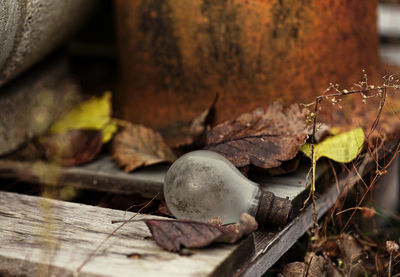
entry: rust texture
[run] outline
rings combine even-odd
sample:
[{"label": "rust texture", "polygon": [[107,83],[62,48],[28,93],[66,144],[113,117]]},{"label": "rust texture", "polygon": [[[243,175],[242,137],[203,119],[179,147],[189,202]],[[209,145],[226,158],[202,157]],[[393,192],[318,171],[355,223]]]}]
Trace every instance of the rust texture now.
[{"label": "rust texture", "polygon": [[349,0],[194,0],[115,0],[116,7],[121,75],[121,90],[117,96],[119,116],[160,130],[170,144],[179,144],[180,130],[211,105],[215,95],[220,94],[216,107],[216,122],[230,120],[258,106],[267,107],[274,100],[309,103],[332,82],[346,86],[360,79],[362,69],[366,69],[372,77],[379,72],[378,39],[376,28],[376,0],[365,1]]},{"label": "rust texture", "polygon": [[287,224],[290,219],[292,211],[292,205],[291,200],[275,196],[273,193],[267,191],[263,191],[260,199],[259,206],[256,217],[257,222],[261,225],[271,225],[279,227],[282,227]]}]

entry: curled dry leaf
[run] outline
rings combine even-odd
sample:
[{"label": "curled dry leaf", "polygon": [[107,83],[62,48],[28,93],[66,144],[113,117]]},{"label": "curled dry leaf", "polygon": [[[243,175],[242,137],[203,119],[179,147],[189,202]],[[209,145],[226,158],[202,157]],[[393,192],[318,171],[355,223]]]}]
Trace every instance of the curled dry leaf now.
[{"label": "curled dry leaf", "polygon": [[304,276],[315,277],[324,276],[325,266],[326,263],[324,257],[317,255],[314,253],[309,253],[305,258],[305,262],[293,262],[288,264],[284,266],[282,274],[286,277],[300,277]]},{"label": "curled dry leaf", "polygon": [[157,244],[169,251],[174,252],[178,252],[182,247],[191,248],[202,248],[214,242],[221,242],[234,243],[242,237],[256,230],[258,225],[254,218],[247,214],[242,214],[241,218],[239,223],[222,226],[219,223],[215,224],[185,220],[157,220],[153,219],[149,220],[144,220],[146,224],[149,228]]},{"label": "curled dry leaf", "polygon": [[218,93],[214,98],[213,102],[211,103],[210,107],[205,110],[191,121],[190,123],[182,126],[180,131],[183,135],[175,137],[173,141],[168,141],[168,144],[175,148],[190,147],[195,147],[200,145],[204,145],[205,136],[205,132],[208,127],[212,125],[215,115],[215,106],[219,96],[218,97]]},{"label": "curled dry leaf", "polygon": [[86,163],[92,161],[100,151],[102,148],[103,143],[102,132],[98,130],[74,129],[76,130],[69,130],[62,134],[50,134],[40,138],[39,142],[44,151],[45,155],[47,159],[59,163],[64,166],[72,166]]},{"label": "curled dry leaf", "polygon": [[165,143],[160,134],[148,128],[141,125],[128,124],[123,130],[116,135],[113,141],[113,159],[115,159],[119,166],[124,167],[126,172],[129,172],[139,167],[151,165],[164,162],[173,162],[177,157]]},{"label": "curled dry leaf", "polygon": [[218,125],[209,131],[206,136],[206,149],[217,152],[224,156],[229,160],[237,167],[243,167],[251,164],[263,168],[271,168],[279,166],[284,161],[289,160],[295,157],[299,149],[305,142],[308,135],[312,133],[311,127],[307,119],[308,110],[300,108],[297,104],[293,104],[285,111],[280,103],[276,102],[265,111],[261,108],[256,109],[250,113],[243,114],[233,121],[228,121]]}]

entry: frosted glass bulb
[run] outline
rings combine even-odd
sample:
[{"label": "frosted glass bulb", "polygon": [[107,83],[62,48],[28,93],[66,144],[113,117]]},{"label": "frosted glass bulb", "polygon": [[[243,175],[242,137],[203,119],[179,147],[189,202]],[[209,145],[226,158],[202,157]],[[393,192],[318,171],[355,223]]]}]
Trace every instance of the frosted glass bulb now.
[{"label": "frosted glass bulb", "polygon": [[281,226],[287,223],[291,210],[291,201],[277,197],[271,192],[262,191],[259,186],[242,175],[237,168],[225,158],[219,154],[211,151],[202,150],[187,153],[174,162],[166,174],[164,182],[164,195],[168,208],[174,216],[180,219],[187,219],[201,221],[207,221],[216,217],[220,217],[224,224],[234,223],[239,221],[241,214],[245,212],[255,217],[259,224],[269,224]]}]

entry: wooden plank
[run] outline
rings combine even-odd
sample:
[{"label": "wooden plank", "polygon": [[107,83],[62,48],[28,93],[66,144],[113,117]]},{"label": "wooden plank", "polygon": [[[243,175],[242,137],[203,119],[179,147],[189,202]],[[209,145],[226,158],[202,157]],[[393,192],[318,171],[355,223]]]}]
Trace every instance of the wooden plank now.
[{"label": "wooden plank", "polygon": [[[117,167],[115,163],[110,156],[104,156],[86,165],[73,167],[62,167],[56,168],[52,164],[41,162],[20,161],[0,159],[0,178],[16,178],[22,181],[37,183],[46,183],[50,185],[70,185],[77,188],[110,192],[122,194],[130,194],[135,193],[140,194],[146,197],[152,197],[158,193],[163,191],[163,183],[164,177],[168,169],[168,165],[158,165],[137,170],[131,173],[126,173]],[[280,197],[287,197],[291,200],[295,200],[300,202],[304,199],[303,195],[305,191],[305,177],[309,168],[303,167],[293,173],[280,176],[263,176],[253,181],[260,184],[262,189],[273,192]],[[60,173],[57,179],[52,179],[44,178],[41,181],[40,172],[51,172],[56,170]],[[51,183],[55,180],[56,184]]]},{"label": "wooden plank", "polygon": [[[121,193],[144,191],[142,186],[147,186],[148,192],[155,193],[162,190],[162,184],[167,167],[152,167],[129,174],[125,173],[116,167],[109,157],[103,157],[85,166],[68,168],[59,168],[62,176],[58,180],[65,184],[71,184],[78,187],[116,192]],[[297,210],[301,207],[304,199],[307,195],[305,189],[305,180],[308,168],[304,167],[293,173],[278,177],[270,176],[263,176],[255,180],[261,185],[262,189],[274,192],[278,196],[283,197],[287,197],[292,200]],[[268,242],[274,239],[277,234],[281,234],[276,230],[272,231],[268,230],[262,230],[255,233],[257,235],[255,242],[252,236],[244,240],[240,243],[240,247],[233,248],[226,259],[221,260],[219,265],[215,268],[213,274],[220,276],[229,272],[233,273],[237,269],[249,259],[259,255],[258,250],[253,248],[256,246],[264,245],[266,241],[257,242],[257,238],[269,238]],[[35,175],[39,170],[35,169],[38,165],[31,162],[24,162],[5,160],[0,160],[0,175],[4,177],[22,177],[26,180],[37,181],[41,178]],[[47,172],[52,169],[50,164],[40,163],[41,171]],[[286,243],[294,243],[298,238],[287,238]],[[280,256],[285,252],[279,251],[275,254]],[[89,181],[98,179],[97,183]],[[322,166],[321,173],[325,170]],[[120,185],[125,182],[125,186]],[[285,228],[283,234],[287,229]]]},{"label": "wooden plank", "polygon": [[[123,193],[143,191],[143,187],[147,187],[147,191],[154,194],[162,189],[162,184],[167,167],[152,167],[129,174],[125,173],[116,167],[109,157],[103,157],[94,162],[84,166],[67,168],[59,168],[61,177],[57,180],[63,184],[70,184],[79,187]],[[305,194],[305,180],[308,168],[304,167],[293,173],[278,177],[268,176],[263,176],[255,180],[261,185],[262,189],[274,192],[277,196],[286,197],[297,203],[296,206],[300,206],[303,202]],[[215,276],[220,276],[228,272],[232,273],[250,257],[250,258],[257,254],[254,245],[261,245],[254,242],[252,236],[241,242],[239,246],[233,248],[228,251],[227,258],[221,260],[219,265],[213,269]],[[40,166],[42,171],[47,172],[52,170],[52,165],[40,162],[39,165],[36,163],[5,160],[0,160],[0,176],[5,177],[19,177],[25,180],[38,181],[41,176],[36,176],[38,171],[36,167]],[[274,237],[277,232],[276,230],[272,232],[264,230],[256,233],[260,237]],[[288,243],[294,243],[295,239],[288,239]],[[90,221],[90,216],[84,219]],[[97,183],[89,180],[98,180]],[[280,252],[279,256],[284,254],[284,252]],[[120,184],[125,182],[124,187]],[[98,208],[91,207],[96,211]],[[23,210],[23,208],[18,208],[17,210]],[[144,257],[148,257],[147,252]],[[118,218],[116,215],[113,219]]]},{"label": "wooden plank", "polygon": [[[68,70],[68,63],[65,56],[58,54],[54,54],[46,60],[37,65],[31,70],[22,75],[17,79],[3,86],[0,86],[0,156],[14,151],[33,138],[42,134],[47,131],[50,126],[62,113],[70,109],[80,100],[79,90],[76,82],[72,81],[71,76]],[[0,84],[4,79],[3,71],[0,68]],[[4,44],[1,39],[0,50]],[[1,1],[0,7],[5,2]],[[0,13],[0,19],[4,14]]]},{"label": "wooden plank", "polygon": [[[103,156],[86,165],[74,167],[57,167],[51,164],[43,162],[20,161],[8,160],[0,160],[0,177],[5,178],[16,178],[22,181],[34,183],[43,182],[50,185],[69,185],[77,188],[102,191],[111,192],[122,194],[140,194],[146,197],[152,197],[158,193],[162,192],[164,176],[168,167],[161,165],[141,169],[129,174],[118,168],[112,160],[110,156]],[[59,174],[58,178],[54,179],[43,178],[45,180],[40,180],[40,172],[51,172],[57,170]]]},{"label": "wooden plank", "polygon": [[[117,226],[111,224],[111,220],[131,218],[133,213],[47,199],[5,192],[0,192],[0,227],[2,231],[0,238],[0,275],[49,276],[71,276],[90,253]],[[240,265],[239,260],[251,254],[251,237],[235,245],[219,244],[202,250],[190,250],[194,254],[190,256],[182,256],[162,250],[154,241],[144,239],[151,234],[143,222],[128,223],[112,237],[104,245],[82,269],[80,276],[226,276],[231,276]],[[127,258],[132,252],[141,256],[137,259]],[[153,216],[140,215],[136,218],[156,218]]]}]

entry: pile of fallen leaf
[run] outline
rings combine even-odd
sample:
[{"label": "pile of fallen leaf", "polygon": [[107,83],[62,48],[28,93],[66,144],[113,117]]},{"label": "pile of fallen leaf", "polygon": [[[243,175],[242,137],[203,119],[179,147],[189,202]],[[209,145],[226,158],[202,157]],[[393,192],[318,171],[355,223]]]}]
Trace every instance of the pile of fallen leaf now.
[{"label": "pile of fallen leaf", "polygon": [[[341,128],[347,132],[338,135],[328,124],[319,124],[315,135],[317,143],[312,156],[311,146],[307,141],[314,131],[309,111],[295,103],[285,109],[282,104],[275,102],[266,109],[259,108],[241,115],[233,120],[227,121],[214,126],[211,119],[216,99],[211,107],[195,118],[189,127],[185,141],[175,148],[167,144],[160,133],[145,126],[112,118],[111,92],[106,92],[103,96],[90,98],[66,114],[51,126],[48,132],[31,143],[16,156],[40,158],[65,166],[74,166],[91,162],[99,155],[106,144],[110,143],[112,157],[116,164],[127,172],[143,167],[161,163],[172,163],[187,149],[204,148],[218,153],[224,156],[243,172],[247,172],[251,168],[267,171],[271,174],[284,173],[295,170],[298,164],[300,151],[316,162],[320,157],[326,157],[341,163],[348,163],[358,156],[363,147],[364,139],[363,129]],[[235,242],[241,237],[257,229],[257,223],[251,216],[244,214],[238,223],[223,227],[218,220],[204,223],[190,221],[158,220],[145,220],[158,244],[170,251],[179,251],[182,246],[190,248],[203,247],[213,242]],[[320,272],[320,256],[309,256],[304,263],[296,265],[296,270],[314,272],[312,264],[316,264],[315,272]],[[340,110],[334,121],[348,127],[343,121],[344,115],[348,111]],[[285,269],[285,276],[292,276],[289,267]],[[385,120],[386,128],[391,131],[390,126]]]},{"label": "pile of fallen leaf", "polygon": [[[93,97],[68,112],[51,126],[48,132],[31,143],[19,156],[42,158],[63,166],[74,166],[83,164],[93,161],[101,152],[104,145],[110,143],[112,157],[116,164],[127,172],[143,167],[161,163],[173,163],[177,158],[177,153],[184,153],[183,149],[204,148],[219,153],[227,158],[237,167],[246,170],[251,166],[265,170],[278,167],[285,161],[291,160],[296,157],[300,148],[306,141],[312,130],[307,119],[308,111],[295,103],[286,109],[279,103],[275,103],[265,110],[261,108],[241,115],[237,119],[212,126],[210,120],[217,97],[211,107],[195,118],[189,128],[184,144],[178,149],[166,144],[161,134],[145,126],[116,119],[112,117],[111,92],[106,92],[102,97]],[[207,223],[177,220],[151,220],[146,222],[158,244],[170,251],[179,251],[182,246],[191,248],[205,246],[213,242],[235,242],[243,236],[257,229],[257,223],[251,215],[243,214],[240,222],[226,226],[222,226],[220,221],[215,219]]]},{"label": "pile of fallen leaf", "polygon": [[371,240],[366,240],[359,235],[355,234],[342,233],[328,237],[322,237],[310,243],[310,251],[305,254],[303,261],[297,261],[288,263],[284,263],[282,267],[278,269],[284,277],[300,277],[304,276],[317,277],[321,276],[330,277],[334,277],[347,276],[351,277],[364,276],[399,276],[394,274],[398,273],[398,264],[400,261],[399,245],[394,241],[387,241],[381,246]]},{"label": "pile of fallen leaf", "polygon": [[[145,126],[112,118],[111,92],[106,92],[102,97],[93,97],[71,110],[51,126],[48,133],[35,140],[27,149],[31,152],[34,147],[36,156],[23,151],[19,156],[42,158],[58,163],[64,166],[73,166],[87,163],[95,159],[102,149],[104,144],[111,142],[111,154],[117,165],[124,168],[127,173],[135,169],[160,163],[171,163],[176,160],[178,153],[183,154],[185,149],[202,148],[217,152],[225,157],[244,172],[251,167],[262,169],[269,169],[270,173],[279,172],[278,168],[287,164],[297,156],[300,150],[311,158],[309,144],[305,144],[312,132],[312,126],[309,116],[309,112],[306,108],[302,108],[297,104],[293,104],[285,109],[279,102],[275,102],[266,109],[258,108],[248,113],[244,113],[235,119],[213,126],[209,116],[214,111],[215,99],[211,107],[194,119],[187,133],[185,143],[173,148],[165,143],[161,134]],[[360,144],[346,138],[328,143],[329,139],[316,149],[321,148],[324,154],[329,148],[342,149],[328,156],[332,159],[341,162],[347,162],[360,152]],[[324,139],[329,132],[329,128],[325,124],[324,134],[320,135]],[[290,170],[295,170],[297,163],[292,163]],[[355,152],[346,155],[347,151]],[[287,172],[287,168],[280,173]],[[357,133],[359,137],[363,135]]]},{"label": "pile of fallen leaf", "polygon": [[224,156],[239,168],[245,168],[251,166],[266,169],[279,167],[285,161],[292,160],[297,154],[300,148],[306,141],[312,130],[307,118],[308,110],[300,107],[296,104],[291,105],[285,110],[280,103],[274,103],[267,109],[258,108],[251,112],[240,115],[237,119],[212,126],[209,119],[215,104],[194,119],[188,131],[185,143],[173,148],[165,143],[160,133],[145,126],[112,118],[111,101],[111,92],[106,92],[102,97],[93,97],[71,110],[51,126],[48,132],[29,145],[28,150],[32,152],[32,144],[36,150],[35,155],[23,151],[19,156],[42,158],[55,162],[63,166],[74,166],[90,162],[97,157],[104,145],[111,141],[111,154],[117,165],[124,168],[127,173],[135,169],[160,163],[171,163],[176,160],[178,154],[184,153],[183,149],[204,148],[219,153]]}]

